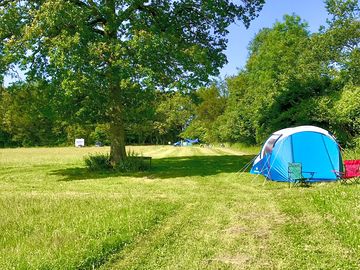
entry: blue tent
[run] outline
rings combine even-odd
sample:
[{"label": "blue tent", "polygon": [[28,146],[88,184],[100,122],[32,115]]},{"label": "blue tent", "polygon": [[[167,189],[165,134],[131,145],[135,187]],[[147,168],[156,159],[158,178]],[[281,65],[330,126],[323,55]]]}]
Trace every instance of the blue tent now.
[{"label": "blue tent", "polygon": [[195,144],[200,142],[198,138],[194,139],[185,139],[184,141],[188,143]]},{"label": "blue tent", "polygon": [[179,141],[173,144],[173,146],[192,146],[192,145],[200,142],[198,138],[194,139],[195,140],[191,139],[187,139]]},{"label": "blue tent", "polygon": [[299,126],[299,127],[283,129],[272,134],[265,143],[260,153],[255,160],[250,173],[257,174],[261,174],[271,180],[289,182],[288,173],[288,167],[289,163],[302,163],[303,176],[311,178],[311,181],[332,181],[338,179],[338,172],[343,172],[342,164],[342,160],[339,146],[333,136],[327,131],[321,128],[310,126]]}]

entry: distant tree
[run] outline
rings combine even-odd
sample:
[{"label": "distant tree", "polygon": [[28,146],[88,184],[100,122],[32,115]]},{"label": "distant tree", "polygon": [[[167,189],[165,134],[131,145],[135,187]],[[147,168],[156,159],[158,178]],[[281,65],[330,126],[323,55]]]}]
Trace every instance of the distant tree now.
[{"label": "distant tree", "polygon": [[7,114],[11,100],[11,98],[9,94],[4,87],[0,86],[0,147],[12,146],[11,145],[11,135],[8,130],[7,128],[8,124],[8,119]]},{"label": "distant tree", "polygon": [[303,71],[305,64],[300,62],[301,56],[308,47],[309,35],[307,24],[295,15],[291,16],[286,15],[283,22],[276,22],[272,28],[262,29],[255,37],[249,45],[249,56],[244,70],[237,76],[228,79],[229,99],[221,131],[224,137],[231,141],[240,141],[248,143],[262,142],[269,134],[277,129],[297,123],[295,118],[280,117],[282,113],[297,105],[310,96],[316,95],[318,88],[308,85],[314,81],[307,81],[308,77]]},{"label": "distant tree", "polygon": [[209,142],[219,141],[218,127],[218,119],[224,112],[226,104],[226,97],[222,95],[221,91],[224,90],[214,84],[208,87],[203,87],[197,90],[196,93],[197,106],[194,109],[195,116],[191,123],[182,134],[183,137],[200,138],[202,141]]},{"label": "distant tree", "polygon": [[37,83],[31,84],[19,83],[3,90],[0,101],[1,113],[2,125],[1,129],[10,135],[3,143],[4,146],[14,145],[23,146],[54,145],[66,142],[66,135],[64,127],[58,117],[57,110],[56,99],[54,99],[54,93],[49,85],[45,83]]},{"label": "distant tree", "polygon": [[159,99],[156,108],[156,114],[154,124],[154,135],[163,143],[167,141],[173,141],[179,139],[179,135],[189,124],[193,118],[195,113],[195,108],[191,98],[189,95],[178,92],[170,92],[166,93],[160,94],[158,96]]},{"label": "distant tree", "polygon": [[325,70],[322,71],[338,78],[340,83],[345,84],[349,82],[359,85],[360,81],[359,75],[360,71],[360,5],[358,0],[328,0],[325,1],[328,12],[330,16],[327,27],[322,27],[320,33],[316,34],[312,37],[312,54],[309,55],[314,59],[322,62]]},{"label": "distant tree", "polygon": [[118,164],[126,157],[125,146],[125,113],[132,105],[127,103],[127,89],[147,88],[156,86],[166,88],[180,88],[185,85],[190,88],[205,83],[209,76],[217,75],[220,69],[226,62],[225,54],[227,27],[236,20],[242,20],[247,26],[263,5],[263,0],[244,1],[242,5],[226,0],[178,0],[174,1],[162,0],[147,1],[143,0],[128,0],[124,1],[108,0],[103,1],[93,0],[2,0],[0,4],[0,69],[1,77],[14,63],[26,71],[29,80],[42,78],[62,87],[69,96],[80,93],[84,99],[81,105],[91,106],[99,99],[107,105],[103,115],[110,124],[111,159],[114,164]]},{"label": "distant tree", "polygon": [[151,88],[143,89],[140,88],[136,89],[127,89],[127,104],[130,105],[125,113],[125,118],[127,138],[127,142],[134,143],[143,144],[146,142],[150,141],[152,135],[153,129],[153,121],[155,121],[156,107],[156,92]]},{"label": "distant tree", "polygon": [[229,92],[229,96],[227,100],[227,105],[224,114],[219,118],[220,122],[218,127],[219,131],[220,140],[230,142],[240,142],[250,144],[256,144],[256,135],[255,126],[256,120],[259,115],[259,111],[254,110],[253,103],[254,101],[255,103],[254,94],[249,86],[248,75],[245,71],[241,71],[237,76],[230,77],[226,79],[227,88]]},{"label": "distant tree", "polygon": [[360,117],[360,54],[360,3],[356,0],[326,0],[326,5],[328,12],[331,17],[328,21],[328,27],[322,29],[321,33],[314,38],[314,43],[318,44],[314,48],[314,54],[323,61],[324,65],[328,70],[329,77],[331,77],[333,82],[334,94],[329,96],[328,111],[329,122],[333,128],[337,136],[345,146],[360,146],[360,125],[359,121]]},{"label": "distant tree", "polygon": [[[343,145],[352,146],[359,143],[360,130],[357,118],[359,114],[359,94],[360,80],[358,74],[360,74],[360,3],[356,0],[329,0],[325,2],[330,18],[327,25],[322,27],[319,33],[313,34],[310,39],[309,48],[302,56],[303,62],[307,62],[307,74],[311,74],[326,83],[320,86],[323,90],[322,96],[308,99],[307,102],[310,106],[302,106],[300,117],[327,127],[333,132]],[[310,107],[314,108],[311,110],[307,109]]]},{"label": "distant tree", "polygon": [[273,27],[261,30],[249,45],[249,56],[245,68],[236,76],[227,79],[229,94],[228,104],[219,127],[224,140],[252,143],[261,143],[273,132],[279,129],[299,125],[311,124],[330,129],[345,145],[354,145],[360,142],[359,136],[360,132],[357,118],[359,114],[359,104],[360,42],[359,2],[351,0],[328,0],[326,4],[330,17],[327,27],[322,27],[319,33],[310,34],[307,29],[307,24],[297,16],[285,16],[283,22],[275,23]]}]

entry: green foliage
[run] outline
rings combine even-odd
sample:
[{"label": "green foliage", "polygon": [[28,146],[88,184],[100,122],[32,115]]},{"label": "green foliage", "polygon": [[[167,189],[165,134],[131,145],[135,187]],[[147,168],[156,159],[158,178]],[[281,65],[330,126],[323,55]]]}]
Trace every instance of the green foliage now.
[{"label": "green foliage", "polygon": [[119,164],[112,164],[111,159],[109,154],[100,154],[98,153],[90,155],[84,158],[85,165],[90,171],[101,172],[136,172],[148,170],[150,167],[150,161],[141,156],[133,151],[129,151],[126,158]]},{"label": "green foliage", "polygon": [[2,123],[1,129],[4,133],[9,135],[3,143],[5,145],[31,146],[46,145],[57,145],[66,141],[65,135],[62,129],[62,124],[57,116],[57,111],[58,107],[55,100],[56,94],[51,87],[44,82],[39,82],[35,84],[17,84],[3,90],[0,94],[0,108],[2,108],[2,112],[0,116]]},{"label": "green foliage", "polygon": [[252,91],[248,91],[248,77],[244,72],[240,72],[238,76],[231,77],[227,79],[227,83],[229,91],[229,96],[224,115],[220,117],[223,120],[219,128],[220,130],[220,138],[224,141],[235,142],[239,142],[251,144],[255,144],[255,128],[254,123],[258,113],[252,103],[255,99]]},{"label": "green foliage", "polygon": [[163,142],[172,141],[178,139],[179,134],[183,131],[192,119],[194,114],[194,104],[190,96],[190,95],[179,92],[169,92],[158,95],[157,100],[156,112],[154,124],[154,136]]},{"label": "green foliage", "polygon": [[[87,146],[100,142],[104,145],[110,145],[110,125],[103,122],[103,118],[97,118],[96,114],[88,111],[73,109],[79,99],[69,100],[61,94],[61,90],[44,83],[31,84],[27,82],[0,89],[0,119],[3,124],[0,128],[0,147],[11,146],[33,146],[56,145],[73,145],[75,138],[84,138]],[[195,112],[195,107],[190,95],[172,92],[148,92],[134,89],[130,91],[133,96],[127,101],[133,103],[133,107],[126,112],[127,137],[126,142],[132,144],[165,143],[176,140],[193,116]],[[22,102],[26,99],[30,104]]]},{"label": "green foliage", "polygon": [[352,148],[345,149],[342,153],[344,161],[345,160],[355,160],[359,159],[360,155],[360,141],[358,138],[356,147]]},{"label": "green foliage", "polygon": [[108,145],[110,144],[109,135],[109,125],[105,124],[97,124],[94,131],[90,133],[89,137],[90,137],[91,142],[95,142],[93,143],[99,142],[103,145]]},{"label": "green foliage", "polygon": [[338,99],[334,102],[333,106],[331,123],[338,128],[337,130],[344,142],[348,142],[345,146],[359,146],[360,130],[360,86],[346,85],[342,90],[340,95]]},{"label": "green foliage", "polygon": [[[227,62],[225,57],[227,26],[236,21],[242,21],[247,27],[263,5],[264,0],[246,1],[240,4],[226,0],[208,1],[193,0],[159,1],[152,2],[127,0],[123,1],[65,1],[61,0],[31,1],[16,1],[10,0],[0,2],[0,67],[0,82],[5,72],[11,72],[10,65],[17,65],[25,71],[29,81],[43,80],[61,88],[70,105],[74,99],[77,105],[69,107],[70,113],[80,119],[88,119],[100,118],[102,123],[110,123],[111,157],[118,164],[125,156],[125,131],[128,126],[129,116],[139,105],[138,98],[149,89],[153,92],[156,88],[165,89],[190,89],[207,83],[210,76],[218,75],[220,68]],[[137,130],[142,124],[137,123]]]},{"label": "green foliage", "polygon": [[225,111],[221,127],[223,139],[233,142],[254,143],[261,143],[272,132],[280,128],[300,123],[293,119],[287,119],[287,115],[291,115],[295,112],[287,112],[305,99],[318,94],[318,87],[308,85],[311,78],[302,72],[305,64],[299,61],[304,50],[308,45],[309,37],[306,24],[297,16],[284,16],[284,22],[278,22],[270,29],[262,29],[249,46],[250,55],[246,65],[246,69],[240,72],[238,76],[226,79],[229,91],[228,105]]},{"label": "green foliage", "polygon": [[[209,143],[220,141],[233,143],[260,144],[275,130],[298,125],[316,125],[332,131],[344,147],[355,147],[360,144],[359,111],[360,60],[359,39],[359,2],[355,0],[329,0],[325,2],[329,13],[329,22],[316,33],[310,33],[306,22],[296,15],[285,15],[283,20],[260,31],[249,45],[249,57],[245,67],[237,76],[230,77],[222,84],[215,84],[197,88],[207,83],[208,77],[217,74],[218,68],[225,62],[223,51],[225,44],[226,26],[234,20],[239,9],[226,1],[220,1],[223,5],[200,1],[162,1],[160,5],[139,3],[131,1],[118,2],[58,1],[26,2],[22,5],[15,1],[0,2],[0,40],[0,78],[15,65],[27,69],[28,82],[14,85],[6,89],[0,88],[0,146],[25,146],[73,144],[75,137],[85,138],[86,144],[91,145],[98,141],[119,149],[121,144],[166,144],[182,137],[198,138]],[[256,7],[261,7],[262,1],[249,1],[249,10],[243,10],[251,19],[256,13]],[[132,13],[136,15],[129,24],[120,24],[112,19],[119,17],[124,22]],[[111,3],[118,6],[117,13],[103,8]],[[196,35],[192,35],[189,22],[199,25]],[[114,137],[121,143],[114,147]],[[114,29],[118,30],[119,37],[114,36]],[[191,2],[192,8],[186,5]]]},{"label": "green foliage", "polygon": [[259,32],[249,46],[249,57],[245,68],[236,76],[227,79],[227,84],[229,95],[225,112],[217,121],[220,137],[223,141],[261,144],[272,132],[283,128],[301,125],[316,125],[329,130],[335,134],[343,145],[352,147],[356,145],[360,134],[358,119],[359,100],[358,96],[359,84],[359,30],[359,5],[357,1],[337,1],[327,1],[327,6],[333,17],[327,29],[323,28],[320,33],[310,34],[307,29],[307,24],[296,15],[284,16],[284,21],[275,23],[271,29],[264,29]]},{"label": "green foliage", "polygon": [[198,104],[194,106],[194,112],[195,114],[190,124],[186,129],[186,130],[180,134],[183,138],[187,137],[192,138],[199,138],[201,141],[209,143],[219,141],[219,132],[218,128],[219,124],[218,121],[222,121],[219,118],[224,112],[226,105],[226,97],[221,95],[221,89],[213,83],[210,87],[198,89],[195,93],[193,99],[195,99]]},{"label": "green foliage", "polygon": [[90,171],[108,171],[113,169],[113,167],[110,161],[110,155],[108,154],[95,154],[93,155],[89,155],[89,156],[84,158],[84,160],[85,164]]},{"label": "green foliage", "polygon": [[358,1],[356,0],[326,0],[325,2],[327,10],[332,17],[330,21],[329,22],[330,25],[336,24],[340,24],[344,22],[344,20],[349,20],[358,19],[359,17],[360,9],[360,5]]},{"label": "green foliage", "polygon": [[145,171],[149,169],[150,169],[150,161],[145,159],[144,157],[132,151],[131,151],[127,153],[127,157],[119,164],[114,167],[116,171],[117,170],[121,172],[136,172]]}]

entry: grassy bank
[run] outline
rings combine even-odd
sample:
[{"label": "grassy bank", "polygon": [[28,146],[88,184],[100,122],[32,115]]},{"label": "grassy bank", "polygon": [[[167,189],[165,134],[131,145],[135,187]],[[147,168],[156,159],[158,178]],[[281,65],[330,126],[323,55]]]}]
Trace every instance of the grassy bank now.
[{"label": "grassy bank", "polygon": [[62,148],[0,149],[0,269],[88,269],[92,268],[111,269],[357,269],[360,263],[360,197],[358,184],[322,183],[313,185],[309,188],[290,188],[285,184],[265,181],[262,177],[239,172],[254,156],[235,149],[160,146],[156,147],[134,147],[135,151],[153,157],[152,169],[147,172],[126,175],[88,172],[83,165],[83,157],[90,153],[107,152],[109,148]]}]

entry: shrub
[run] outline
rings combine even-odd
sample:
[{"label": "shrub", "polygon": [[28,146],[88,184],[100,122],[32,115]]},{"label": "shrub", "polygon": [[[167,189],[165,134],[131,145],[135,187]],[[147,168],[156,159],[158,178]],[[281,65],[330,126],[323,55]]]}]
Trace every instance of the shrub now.
[{"label": "shrub", "polygon": [[149,165],[144,158],[145,157],[140,156],[134,152],[128,152],[126,159],[117,166],[113,166],[110,161],[110,154],[100,154],[90,155],[84,159],[85,163],[89,170],[94,171],[108,171],[110,170],[122,172],[133,172],[144,171],[149,169]]},{"label": "shrub", "polygon": [[96,154],[94,155],[90,155],[84,159],[85,163],[89,170],[94,171],[101,171],[114,169],[110,162],[110,155],[108,154]]},{"label": "shrub", "polygon": [[146,163],[144,158],[136,153],[132,151],[130,151],[129,153],[128,151],[127,158],[115,168],[118,169],[116,170],[123,172],[131,172],[144,171],[148,169],[149,169],[149,167]]},{"label": "shrub", "polygon": [[360,157],[360,148],[348,148],[343,151],[343,158],[346,159],[354,160],[355,159],[359,159]]}]

